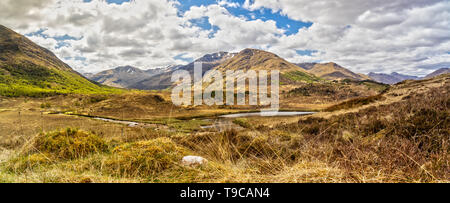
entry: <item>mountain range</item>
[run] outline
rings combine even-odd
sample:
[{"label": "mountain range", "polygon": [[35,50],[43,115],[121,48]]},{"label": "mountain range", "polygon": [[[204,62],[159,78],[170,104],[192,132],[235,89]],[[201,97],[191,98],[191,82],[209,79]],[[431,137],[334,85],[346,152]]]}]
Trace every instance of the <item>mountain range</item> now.
[{"label": "mountain range", "polygon": [[423,77],[419,77],[415,76],[400,74],[401,73],[394,72],[390,74],[379,73],[375,73],[371,72],[368,76],[372,79],[378,82],[388,84],[395,84],[401,82],[405,80],[416,80],[427,79],[440,75],[448,73],[450,73],[450,68],[441,68]]},{"label": "mountain range", "polygon": [[187,65],[181,66],[174,66],[177,68],[172,68],[162,73],[154,75],[129,86],[128,88],[147,90],[158,89],[166,89],[172,86],[171,77],[173,72],[177,70],[186,70],[192,75],[194,71],[194,62],[203,62],[203,73],[214,68],[219,65],[226,60],[234,56],[234,54],[225,52],[220,52],[212,54],[208,54],[202,57]]},{"label": "mountain range", "polygon": [[400,74],[396,72],[394,72],[390,74],[379,73],[375,73],[371,72],[368,76],[374,80],[378,82],[384,83],[387,84],[395,84],[402,81],[407,80],[414,80],[419,79],[419,77],[407,75]]},{"label": "mountain range", "polygon": [[151,69],[145,71],[135,67],[131,66],[123,66],[113,69],[103,71],[99,73],[90,75],[85,75],[90,79],[108,86],[122,88],[128,88],[137,83],[141,81],[162,73],[167,70],[165,68]]},{"label": "mountain range", "polygon": [[[266,51],[255,49],[245,49],[238,53],[220,52],[206,55],[187,65],[181,66],[176,66],[163,69],[150,69],[146,71],[130,66],[124,66],[135,70],[131,71],[123,67],[118,67],[114,69],[101,72],[97,74],[89,76],[89,78],[103,84],[118,87],[140,89],[146,90],[155,89],[165,89],[172,86],[171,75],[175,70],[186,70],[193,75],[194,66],[194,62],[203,62],[203,73],[209,70],[216,70],[221,72],[225,75],[225,70],[266,70],[268,71],[276,69],[280,70],[281,74],[281,80],[285,83],[312,82],[323,79],[328,80],[340,80],[347,79],[359,81],[371,79],[367,76],[362,74],[357,74],[334,63],[327,63],[293,64],[274,54]],[[141,74],[133,74],[138,71]]]},{"label": "mountain range", "polygon": [[[123,66],[93,74],[85,73],[84,76],[74,70],[55,56],[52,52],[34,43],[25,37],[5,27],[0,25],[0,95],[15,96],[37,96],[72,93],[99,93],[120,91],[119,88],[150,90],[160,90],[172,87],[171,77],[173,72],[177,70],[186,70],[193,75],[194,62],[203,62],[203,73],[209,70],[216,70],[225,73],[226,70],[280,70],[281,84],[291,85],[296,84],[302,84],[328,80],[333,81],[345,80],[364,81],[372,79],[379,82],[393,84],[406,79],[420,79],[417,77],[404,75],[396,73],[389,74],[381,74],[371,73],[367,75],[355,73],[335,63],[309,63],[293,64],[274,54],[266,51],[255,49],[245,49],[237,53],[220,52],[206,55],[186,65],[178,65],[161,68],[145,70],[130,66]],[[426,78],[449,72],[448,68],[439,70],[430,74]]]},{"label": "mountain range", "polygon": [[[293,64],[272,53],[256,49],[245,49],[238,53],[220,52],[206,55],[187,65],[177,65],[164,68],[150,69],[145,71],[131,66],[119,67],[111,70],[107,70],[94,75],[85,75],[93,80],[103,84],[115,87],[130,88],[147,90],[154,89],[166,89],[173,85],[170,80],[173,72],[177,70],[186,70],[193,75],[194,66],[194,62],[203,62],[203,73],[212,69],[217,70],[225,74],[225,70],[269,70],[278,69],[282,72],[281,81],[289,83],[302,81],[309,82],[317,81],[321,79],[332,81],[348,80],[359,81],[364,81],[371,80],[386,84],[394,84],[406,80],[414,80],[430,78],[441,74],[450,73],[448,68],[440,69],[424,77],[420,77],[401,74],[396,72],[389,74],[371,72],[367,75],[359,73],[355,73],[333,62],[325,63],[301,63]],[[134,69],[130,71],[125,68]]]}]

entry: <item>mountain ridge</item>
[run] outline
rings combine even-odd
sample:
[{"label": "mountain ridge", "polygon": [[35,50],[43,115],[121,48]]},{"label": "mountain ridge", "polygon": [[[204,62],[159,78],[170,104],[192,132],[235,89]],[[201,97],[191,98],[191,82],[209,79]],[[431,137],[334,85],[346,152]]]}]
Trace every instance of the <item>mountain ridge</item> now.
[{"label": "mountain ridge", "polygon": [[149,73],[145,71],[135,67],[131,66],[120,66],[113,69],[108,69],[110,70],[103,71],[91,76],[90,79],[105,85],[121,88],[128,88],[129,85],[139,81],[147,78],[151,76],[151,73]]},{"label": "mountain ridge", "polygon": [[68,71],[75,72],[70,66],[58,59],[52,52],[47,49],[36,44],[24,36],[19,34],[12,30],[2,25],[0,25],[0,64],[13,63],[16,61],[21,60],[21,62],[30,63],[35,63],[39,65],[51,68]]},{"label": "mountain ridge", "polygon": [[355,73],[333,62],[328,62],[330,63],[311,63],[295,64],[298,66],[302,68],[308,72],[318,77],[329,80],[338,80],[349,79],[359,81],[366,80],[370,80],[370,79],[367,75]]},{"label": "mountain ridge", "polygon": [[264,70],[268,71],[275,70],[280,70],[280,80],[282,84],[307,83],[315,82],[321,80],[321,79],[309,73],[305,70],[289,62],[284,59],[273,53],[257,49],[252,49],[248,48],[241,51],[233,57],[225,61],[225,62],[214,68],[214,70],[221,71],[224,75],[227,70],[231,70],[236,71],[241,70],[245,72],[249,70],[259,71]]},{"label": "mountain ridge", "polygon": [[139,89],[149,90],[160,89],[166,89],[172,86],[171,77],[173,72],[177,70],[186,70],[192,75],[194,72],[194,62],[203,62],[203,73],[214,68],[219,65],[226,60],[232,57],[234,57],[235,53],[221,52],[216,52],[218,53],[207,54],[197,59],[193,62],[183,66],[174,66],[177,67],[159,74],[157,74],[146,79],[140,81],[130,86],[130,88]]},{"label": "mountain ridge", "polygon": [[226,70],[250,70],[248,69],[257,70],[273,70],[273,67],[277,67],[281,72],[292,71],[298,71],[307,72],[298,68],[298,67],[275,54],[265,51],[257,49],[252,49],[248,48],[243,50],[230,59],[225,62],[219,66],[214,69],[223,71]]},{"label": "mountain ridge", "polygon": [[429,74],[424,77],[426,79],[432,78],[440,75],[450,73],[450,68],[441,68],[437,70],[436,70]]},{"label": "mountain ridge", "polygon": [[369,77],[378,82],[380,82],[386,84],[395,84],[401,82],[405,80],[417,80],[421,78],[414,76],[402,74],[395,72],[390,73],[392,74],[378,73],[370,72],[368,75]]},{"label": "mountain ridge", "polygon": [[74,70],[68,65],[59,59],[50,51],[34,43],[27,38],[4,26],[0,25],[0,95],[7,96],[27,96],[40,97],[58,94],[79,93],[83,94],[100,93],[108,93],[119,92],[120,90],[98,84],[89,80]]}]

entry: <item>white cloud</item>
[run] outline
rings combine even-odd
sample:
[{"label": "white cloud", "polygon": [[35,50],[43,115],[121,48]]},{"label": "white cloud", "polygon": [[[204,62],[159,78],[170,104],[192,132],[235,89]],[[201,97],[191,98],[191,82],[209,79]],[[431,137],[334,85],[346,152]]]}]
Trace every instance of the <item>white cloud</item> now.
[{"label": "white cloud", "polygon": [[223,6],[229,7],[236,8],[240,6],[240,4],[235,2],[230,2],[226,0],[220,0],[218,3],[218,5]]},{"label": "white cloud", "polygon": [[[186,58],[196,58],[204,54],[219,51],[238,51],[248,47],[265,49],[273,52],[294,62],[333,61],[359,72],[397,72],[423,75],[431,71],[433,64],[445,64],[450,61],[450,5],[449,1],[427,0],[395,0],[391,1],[361,0],[330,1],[326,0],[266,0],[246,1],[243,5],[227,0],[219,0],[215,5],[192,7],[188,11],[181,15],[175,6],[181,3],[171,0],[136,0],[130,3],[116,4],[109,4],[102,0],[96,0],[86,3],[81,0],[1,0],[0,5],[0,23],[24,34],[44,29],[43,34],[49,37],[36,36],[30,37],[35,42],[51,50],[77,70],[91,72],[126,65],[133,65],[144,68],[153,68],[183,62],[173,58],[181,54]],[[254,14],[247,18],[230,14],[226,8],[235,8],[242,6],[252,11],[259,12],[265,7],[295,20],[314,23],[310,28],[301,28],[297,34],[286,36],[284,30],[278,28],[275,21],[258,19]],[[206,30],[196,26],[190,20],[203,18],[216,29]],[[58,41],[52,38],[66,36],[76,38],[64,40],[69,46],[58,47]],[[295,50],[318,50],[310,56],[299,56]]]},{"label": "white cloud", "polygon": [[257,10],[263,8],[269,8],[297,20],[315,22],[309,29],[302,29],[295,36],[281,37],[281,42],[272,48],[272,50],[282,50],[286,47],[292,50],[296,48],[318,50],[320,54],[313,57],[297,57],[290,51],[284,51],[281,55],[286,57],[293,61],[301,62],[308,58],[312,60],[335,61],[355,71],[366,73],[372,71],[388,73],[394,71],[405,73],[423,75],[431,71],[418,68],[416,67],[449,62],[450,18],[450,1],[419,0],[409,1],[404,0],[386,1],[349,0],[345,1],[333,1],[319,0],[315,1],[297,0],[280,0],[276,1],[262,0],[256,1],[252,4],[247,0],[244,5],[251,10]]}]

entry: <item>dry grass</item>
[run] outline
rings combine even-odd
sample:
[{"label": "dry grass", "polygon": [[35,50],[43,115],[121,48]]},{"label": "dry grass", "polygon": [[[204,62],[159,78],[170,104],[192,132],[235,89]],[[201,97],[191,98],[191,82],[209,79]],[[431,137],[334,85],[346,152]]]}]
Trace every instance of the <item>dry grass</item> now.
[{"label": "dry grass", "polygon": [[92,153],[96,153],[103,152],[107,150],[106,142],[95,134],[75,129],[68,128],[63,130],[46,133],[41,133],[36,136],[32,141],[33,141],[30,145],[26,146],[25,153],[29,154],[34,153],[44,153],[53,154],[52,158],[59,159],[72,159],[81,158],[86,156]]},{"label": "dry grass", "polygon": [[152,140],[133,143],[129,143],[123,144],[117,147],[112,151],[113,155],[106,161],[105,166],[110,173],[122,176],[129,177],[143,176],[144,177],[154,176],[158,173],[171,168],[178,164],[182,157],[186,153],[184,149],[176,145],[173,141],[168,138],[157,138]]},{"label": "dry grass", "polygon": [[329,107],[324,111],[334,111],[346,109],[349,109],[363,106],[371,103],[385,99],[381,94],[379,95],[374,96],[359,98],[351,99],[342,103]]},{"label": "dry grass", "polygon": [[[428,91],[419,93],[413,93],[405,97],[401,101],[386,105],[373,106],[365,108],[357,112],[351,112],[334,116],[327,119],[312,117],[300,121],[296,124],[279,125],[277,128],[285,131],[302,133],[308,146],[308,153],[313,157],[328,161],[332,165],[336,165],[345,170],[346,179],[356,182],[448,182],[450,176],[448,172],[450,168],[448,151],[450,146],[448,142],[450,140],[449,101],[448,84],[438,88],[432,88]],[[322,151],[323,147],[330,150]]]},{"label": "dry grass", "polygon": [[[450,182],[449,133],[449,77],[443,77],[417,82],[407,82],[394,86],[382,96],[386,99],[348,105],[344,103],[345,108],[332,112],[322,112],[308,117],[260,118],[238,119],[235,123],[246,127],[239,131],[211,132],[199,130],[184,131],[183,127],[198,128],[198,120],[181,127],[164,118],[159,118],[160,124],[135,127],[95,120],[85,117],[62,115],[40,114],[40,111],[56,111],[78,99],[81,109],[110,102],[116,98],[74,98],[41,100],[7,99],[1,101],[0,122],[0,182]],[[207,165],[195,167],[181,166],[181,158],[185,155],[199,155],[209,160]],[[182,108],[178,115],[200,113],[199,109],[190,110]],[[75,132],[59,131],[67,127],[83,129]],[[21,153],[21,149],[28,149],[26,143],[40,150],[25,150]],[[136,101],[140,99],[123,96],[126,101]],[[95,143],[93,148],[87,145],[78,142]],[[159,129],[158,125],[173,126]],[[103,150],[106,143],[108,150]]]},{"label": "dry grass", "polygon": [[8,161],[5,168],[9,171],[14,172],[23,172],[23,171],[44,165],[55,163],[61,160],[79,159],[94,153],[102,153],[107,151],[108,147],[105,141],[99,137],[91,133],[86,132],[74,129],[66,128],[68,129],[45,133],[40,133],[23,146],[18,156]]}]

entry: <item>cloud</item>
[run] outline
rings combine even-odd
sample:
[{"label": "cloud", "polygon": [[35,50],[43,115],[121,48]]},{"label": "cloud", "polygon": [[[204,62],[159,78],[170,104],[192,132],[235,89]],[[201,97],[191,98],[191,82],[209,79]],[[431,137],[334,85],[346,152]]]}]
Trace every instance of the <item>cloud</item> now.
[{"label": "cloud", "polygon": [[[389,73],[395,71],[405,73],[423,75],[429,72],[419,67],[432,63],[440,63],[450,61],[448,53],[450,36],[450,3],[446,1],[423,0],[405,1],[401,0],[393,1],[368,1],[364,0],[332,1],[319,0],[315,1],[305,1],[301,0],[293,1],[284,0],[272,1],[261,0],[251,3],[247,0],[243,5],[250,10],[257,10],[263,8],[269,8],[297,20],[315,22],[309,29],[302,29],[295,36],[281,37],[281,43],[274,46],[271,50],[283,50],[283,47],[320,50],[319,54],[309,60],[334,61],[355,71],[366,73],[372,71]],[[294,61],[300,62],[305,60],[305,57],[293,57],[290,50],[280,54]]]},{"label": "cloud", "polygon": [[218,3],[218,5],[223,6],[229,7],[236,8],[240,6],[240,4],[235,2],[230,2],[226,0],[220,0]]},{"label": "cloud", "polygon": [[[166,0],[137,0],[120,4],[110,4],[103,0],[94,0],[87,2],[80,0],[2,0],[0,4],[0,23],[24,34],[28,34],[42,31],[41,35],[29,36],[32,40],[56,53],[63,60],[79,71],[94,72],[119,66],[130,65],[146,68],[152,68],[187,62],[176,57],[196,58],[208,53],[220,51],[230,51],[235,52],[248,47],[268,50],[293,62],[301,62],[334,61],[357,72],[395,72],[423,75],[429,73],[437,65],[447,64],[450,60],[450,1],[434,0],[395,0],[391,1],[361,0],[330,1],[326,0],[259,0],[240,3],[230,0],[222,0],[192,6],[182,12],[177,8],[184,1]],[[285,29],[290,27],[289,23],[281,30],[280,25],[283,20],[275,18],[265,18],[270,12],[283,15],[291,20],[313,23],[310,27],[304,27],[287,35]],[[298,50],[315,50],[310,54],[299,54]]]},{"label": "cloud", "polygon": [[0,2],[0,19],[8,19],[10,25],[14,23],[16,27],[23,29],[28,29],[28,22],[41,20],[44,17],[40,11],[42,9],[47,5],[53,2],[52,0],[36,0],[32,1],[24,0],[4,0]]}]

